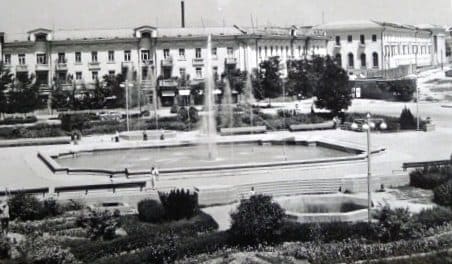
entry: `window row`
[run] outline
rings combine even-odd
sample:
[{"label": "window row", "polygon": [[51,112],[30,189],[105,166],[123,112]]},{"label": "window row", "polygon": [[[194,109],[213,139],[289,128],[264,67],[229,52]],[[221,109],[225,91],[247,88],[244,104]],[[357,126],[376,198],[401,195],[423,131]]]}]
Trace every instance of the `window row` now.
[{"label": "window row", "polygon": [[[178,53],[178,58],[182,60],[185,60],[186,56],[186,49],[184,48],[179,48]],[[163,49],[163,55],[164,59],[168,59],[172,58],[170,49],[166,48],[167,49]],[[195,48],[195,58],[202,58],[202,48]],[[232,47],[227,47],[227,56],[229,57],[233,57],[234,55],[234,48]],[[213,58],[216,58],[217,56],[217,47],[213,47],[211,50],[211,54]]]},{"label": "window row", "polygon": [[[363,34],[361,34],[359,40],[361,45],[366,43],[366,36]],[[336,36],[335,39],[336,45],[339,46],[341,45],[341,38],[340,36]],[[377,40],[377,36],[376,34],[372,34],[371,39],[372,42],[376,42]],[[352,43],[353,41],[353,37],[352,35],[348,35],[347,38],[347,42]]]},{"label": "window row", "polygon": [[399,55],[403,55],[418,54],[423,55],[432,53],[432,46],[430,45],[426,46],[412,45],[388,45],[386,46],[385,47],[385,56],[387,57]]},{"label": "window row", "polygon": [[[348,53],[347,58],[347,67],[350,68],[354,68],[355,66],[355,61],[354,54],[352,53]],[[377,68],[379,67],[379,56],[377,52],[373,52],[372,55],[372,67]],[[367,57],[365,53],[362,53],[360,56],[360,63],[362,68],[366,68],[367,66]],[[336,62],[340,65],[342,65],[342,57],[340,53],[339,53],[335,55]]]},{"label": "window row", "polygon": [[[259,46],[258,49],[258,55],[260,58],[265,57],[271,56],[284,55],[288,57],[292,55],[289,46],[268,46],[270,47],[264,46]],[[295,54],[299,56],[307,55],[307,51],[304,46],[298,46],[296,49],[298,54]],[[315,45],[311,47],[311,49],[315,54],[315,50],[319,50],[323,47],[319,45]]]},{"label": "window row", "polygon": [[[44,53],[40,54],[36,54],[36,64],[48,64],[48,55]],[[65,63],[67,62],[65,53],[58,53],[57,63]],[[26,54],[18,54],[18,62],[21,66],[26,64]],[[82,63],[82,52],[75,52],[74,55],[75,63]],[[98,51],[91,51],[91,62],[98,62]],[[115,62],[115,51],[108,51],[108,62]],[[127,49],[124,53],[124,61],[131,61],[131,51]],[[7,65],[11,64],[11,54],[4,54],[4,63]],[[147,51],[142,51],[145,53]],[[149,52],[148,50],[148,54],[150,54]],[[142,55],[143,58],[143,52]]]}]

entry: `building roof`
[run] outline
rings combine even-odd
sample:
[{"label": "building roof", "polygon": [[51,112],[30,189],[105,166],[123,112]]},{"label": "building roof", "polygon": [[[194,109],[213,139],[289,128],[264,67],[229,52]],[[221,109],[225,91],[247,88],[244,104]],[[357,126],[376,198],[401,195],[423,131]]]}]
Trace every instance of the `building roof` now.
[{"label": "building roof", "polygon": [[182,28],[157,28],[157,37],[192,37],[212,35],[223,35],[227,36],[242,35],[243,33],[238,29],[234,27],[208,27],[186,28]]},{"label": "building roof", "polygon": [[426,30],[430,28],[422,28],[411,25],[404,24],[391,22],[380,21],[374,20],[347,20],[345,21],[341,21],[333,22],[317,26],[319,28],[327,31],[344,30],[344,31],[349,30],[355,30],[376,29],[391,28],[395,29],[412,30],[412,31],[419,30]]}]

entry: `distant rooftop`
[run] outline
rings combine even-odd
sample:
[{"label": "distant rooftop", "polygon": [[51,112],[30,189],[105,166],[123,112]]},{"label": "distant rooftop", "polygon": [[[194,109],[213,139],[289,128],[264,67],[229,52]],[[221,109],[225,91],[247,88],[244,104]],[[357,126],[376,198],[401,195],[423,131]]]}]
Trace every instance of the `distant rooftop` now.
[{"label": "distant rooftop", "polygon": [[322,25],[317,26],[317,28],[328,30],[354,30],[375,29],[392,28],[410,30],[425,30],[432,29],[429,27],[417,27],[417,26],[398,23],[381,21],[371,20],[347,20],[345,21],[341,21],[333,22]]}]

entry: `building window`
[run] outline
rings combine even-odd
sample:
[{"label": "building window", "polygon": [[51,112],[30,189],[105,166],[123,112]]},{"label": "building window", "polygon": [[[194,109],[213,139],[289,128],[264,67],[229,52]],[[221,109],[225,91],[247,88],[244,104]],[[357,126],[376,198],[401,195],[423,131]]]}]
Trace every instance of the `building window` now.
[{"label": "building window", "polygon": [[379,53],[375,52],[372,54],[373,66],[374,68],[378,68],[379,66],[379,61],[378,54]]},{"label": "building window", "polygon": [[168,59],[170,56],[170,49],[164,49],[163,52],[164,59]]},{"label": "building window", "polygon": [[335,59],[336,63],[340,66],[342,65],[342,57],[340,53],[339,53],[335,55]]},{"label": "building window", "polygon": [[76,72],[76,80],[82,80],[82,72]]},{"label": "building window", "polygon": [[98,80],[98,72],[96,71],[92,71],[92,80],[94,81]]},{"label": "building window", "polygon": [[181,59],[185,59],[185,49],[184,48],[180,48],[179,51],[179,58]]},{"label": "building window", "polygon": [[124,61],[128,62],[131,61],[131,51],[129,50],[125,50],[124,53]]},{"label": "building window", "polygon": [[211,51],[212,58],[217,58],[217,47],[213,47]]},{"label": "building window", "polygon": [[18,56],[18,60],[20,65],[24,65],[26,64],[25,55],[26,54],[19,54]]},{"label": "building window", "polygon": [[37,64],[47,64],[47,58],[46,54],[37,54]]},{"label": "building window", "polygon": [[114,70],[110,70],[108,73],[109,77],[112,78],[115,76],[115,71]]},{"label": "building window", "polygon": [[361,65],[362,68],[365,68],[366,66],[366,54],[364,53],[362,53],[360,57]]},{"label": "building window", "polygon": [[273,56],[273,46],[270,46],[270,56]]},{"label": "building window", "polygon": [[77,63],[81,63],[82,62],[81,53],[82,52],[75,52],[75,62]]},{"label": "building window", "polygon": [[340,46],[341,45],[340,40],[340,36],[336,36],[335,38],[336,42],[336,46]]},{"label": "building window", "polygon": [[232,47],[227,47],[227,56],[229,57],[233,57],[234,53],[234,51]]},{"label": "building window", "polygon": [[11,64],[11,54],[5,54],[4,57],[4,64],[7,65]]},{"label": "building window", "polygon": [[347,38],[349,43],[350,43],[354,40],[353,39],[352,35],[348,35],[348,37]]},{"label": "building window", "polygon": [[186,69],[184,68],[180,68],[179,71],[180,77],[183,78],[184,78],[186,73]]},{"label": "building window", "polygon": [[141,53],[141,57],[142,61],[144,61],[145,62],[150,60],[150,50],[142,50]]},{"label": "building window", "polygon": [[213,66],[212,68],[212,72],[214,80],[217,81],[219,78],[218,72],[218,68],[217,66]]},{"label": "building window", "polygon": [[198,79],[202,78],[202,68],[198,67],[196,69],[196,76]]},{"label": "building window", "polygon": [[365,44],[365,35],[361,34],[360,37],[360,42],[361,44]]},{"label": "building window", "polygon": [[93,51],[92,53],[91,51],[91,61],[93,62],[97,62],[98,60],[98,55],[97,51]]},{"label": "building window", "polygon": [[302,51],[301,46],[298,46],[298,54],[300,58],[302,55]]},{"label": "building window", "polygon": [[195,51],[195,57],[197,58],[201,58],[202,57],[201,48],[196,48]]},{"label": "building window", "polygon": [[377,42],[377,35],[375,34],[372,35],[372,40],[373,42]]},{"label": "building window", "polygon": [[262,58],[262,47],[259,46],[258,49],[258,54],[259,58]]},{"label": "building window", "polygon": [[354,66],[354,55],[351,53],[349,53],[348,56],[348,66],[349,68],[353,68]]},{"label": "building window", "polygon": [[108,51],[108,61],[110,62],[114,62],[115,60],[114,51]]},{"label": "building window", "polygon": [[66,53],[58,53],[58,63],[66,63],[65,54]]},{"label": "building window", "polygon": [[289,56],[289,48],[290,47],[286,46],[286,57]]}]

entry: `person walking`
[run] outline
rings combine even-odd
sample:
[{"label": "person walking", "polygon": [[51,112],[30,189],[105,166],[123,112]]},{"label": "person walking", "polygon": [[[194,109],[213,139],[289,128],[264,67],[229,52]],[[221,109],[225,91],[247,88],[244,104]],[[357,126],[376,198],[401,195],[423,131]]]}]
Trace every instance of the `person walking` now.
[{"label": "person walking", "polygon": [[7,235],[9,226],[10,215],[9,214],[9,206],[7,202],[8,201],[2,201],[0,204],[0,216],[1,230],[2,234]]},{"label": "person walking", "polygon": [[154,167],[152,167],[151,170],[151,179],[152,189],[154,190],[156,186],[156,182],[158,179],[159,175],[159,171]]}]

